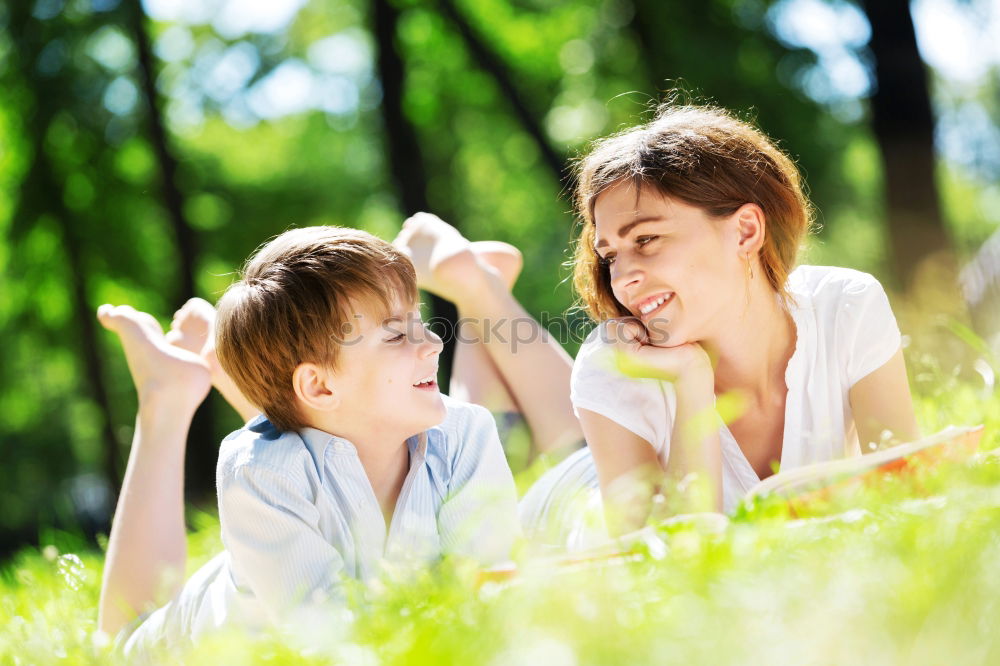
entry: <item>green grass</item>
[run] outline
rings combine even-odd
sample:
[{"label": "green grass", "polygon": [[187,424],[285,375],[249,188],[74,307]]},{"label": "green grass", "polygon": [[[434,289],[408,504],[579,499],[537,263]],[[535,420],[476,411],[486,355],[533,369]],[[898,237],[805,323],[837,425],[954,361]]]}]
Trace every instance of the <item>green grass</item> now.
[{"label": "green grass", "polygon": [[[909,479],[896,478],[839,496],[810,515],[792,519],[781,501],[765,500],[740,510],[721,532],[691,522],[660,529],[642,556],[628,562],[557,569],[527,560],[515,582],[476,584],[476,571],[466,563],[450,561],[411,577],[392,576],[365,590],[355,588],[351,607],[298,622],[293,634],[252,639],[234,632],[205,642],[179,660],[186,664],[273,663],[424,664],[696,664],[1000,664],[1000,520],[1000,456],[982,455],[962,464],[923,469]],[[4,567],[0,587],[0,664],[115,663],[118,657],[93,639],[102,562],[100,551],[61,552],[50,546],[25,550]],[[916,404],[925,431],[953,423],[986,423],[984,450],[1000,445],[1000,392],[984,393],[983,386],[938,375],[935,390],[921,392]],[[190,539],[191,571],[219,548],[217,524],[212,516],[198,515]]]}]

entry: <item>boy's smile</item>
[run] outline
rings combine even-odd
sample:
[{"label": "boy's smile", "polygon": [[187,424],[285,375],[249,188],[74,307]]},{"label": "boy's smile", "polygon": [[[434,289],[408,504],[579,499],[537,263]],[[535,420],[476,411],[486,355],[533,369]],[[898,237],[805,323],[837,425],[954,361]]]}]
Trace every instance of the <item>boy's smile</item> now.
[{"label": "boy's smile", "polygon": [[385,319],[372,307],[358,306],[352,319],[351,333],[344,340],[332,377],[341,400],[337,408],[337,433],[349,439],[360,437],[392,441],[422,432],[444,420],[445,409],[436,379],[439,355],[443,345],[439,337],[425,326],[415,305],[396,305]]},{"label": "boy's smile", "polygon": [[414,384],[414,387],[421,390],[437,390],[438,386],[436,380],[436,369],[435,372]]}]

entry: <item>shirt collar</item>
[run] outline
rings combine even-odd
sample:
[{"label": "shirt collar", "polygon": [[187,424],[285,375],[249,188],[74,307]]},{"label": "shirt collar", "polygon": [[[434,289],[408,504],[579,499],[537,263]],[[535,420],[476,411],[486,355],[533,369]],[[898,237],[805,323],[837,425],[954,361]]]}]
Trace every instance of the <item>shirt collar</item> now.
[{"label": "shirt collar", "polygon": [[298,433],[313,456],[318,459],[322,459],[324,454],[327,449],[332,447],[334,451],[347,453],[356,455],[356,450],[353,444],[346,439],[315,428],[305,427],[298,431]]},{"label": "shirt collar", "polygon": [[[357,450],[354,444],[346,439],[315,428],[305,427],[297,431],[315,461],[322,460],[328,449],[338,454],[357,456]],[[407,438],[406,443],[410,453],[411,461],[423,460],[426,456],[429,441],[435,444],[438,437],[442,434],[439,428],[435,426],[429,430]]]},{"label": "shirt collar", "polygon": [[407,439],[406,442],[409,450],[410,456],[411,467],[416,464],[423,462],[426,457],[426,453],[428,444],[428,432],[424,431]]}]

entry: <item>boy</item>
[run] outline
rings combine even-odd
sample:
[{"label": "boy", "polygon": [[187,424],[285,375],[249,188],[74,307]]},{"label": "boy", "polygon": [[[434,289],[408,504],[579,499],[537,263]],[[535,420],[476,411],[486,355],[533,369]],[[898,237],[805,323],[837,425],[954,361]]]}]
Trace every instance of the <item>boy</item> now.
[{"label": "boy", "polygon": [[196,353],[198,334],[187,335],[183,309],[168,339],[152,317],[125,307],[99,309],[101,323],[120,335],[139,398],[136,433],[110,538],[100,605],[99,630],[116,634],[136,612],[148,611],[166,577],[184,570],[185,546],[183,515],[183,447],[191,415],[208,391],[212,376],[226,376],[245,399],[243,413],[258,405],[262,413],[223,441],[217,473],[221,530],[225,551],[200,569],[180,590],[175,579],[170,601],[122,634],[127,653],[194,639],[206,631],[231,622],[257,627],[285,619],[296,608],[337,597],[341,575],[364,580],[376,574],[382,561],[424,562],[446,552],[467,555],[487,564],[505,559],[519,534],[516,491],[489,411],[442,397],[435,381],[441,342],[419,322],[414,266],[396,248],[362,231],[328,227],[289,230],[263,247],[248,263],[243,277],[220,299],[215,344],[221,372]]}]

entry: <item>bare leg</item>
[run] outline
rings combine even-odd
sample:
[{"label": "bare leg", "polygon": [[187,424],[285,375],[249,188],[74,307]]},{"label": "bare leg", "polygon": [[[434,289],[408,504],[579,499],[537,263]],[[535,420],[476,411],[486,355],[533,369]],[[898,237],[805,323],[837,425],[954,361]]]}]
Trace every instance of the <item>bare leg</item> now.
[{"label": "bare leg", "polygon": [[183,580],[186,555],[183,490],[184,455],[188,429],[196,409],[212,387],[209,371],[203,360],[191,352],[168,343],[158,322],[151,316],[127,306],[115,307],[105,305],[98,309],[99,322],[119,336],[138,395],[138,411],[135,432],[120,497],[113,521],[106,558],[99,607],[98,630],[113,635],[139,613],[163,604],[178,591]]},{"label": "bare leg", "polygon": [[[479,340],[478,327],[469,322],[461,322],[458,334],[459,343],[456,347],[450,386],[451,395],[455,398],[487,407],[492,413],[522,412],[485,347]],[[471,248],[481,261],[495,269],[501,276],[508,289],[512,287],[519,275],[522,264],[520,252],[511,245],[493,241],[471,243]]]},{"label": "bare leg", "polygon": [[421,212],[408,220],[394,243],[414,261],[420,286],[456,304],[460,316],[482,344],[527,423],[538,451],[547,452],[581,441],[582,434],[569,399],[569,380],[573,361],[556,340],[552,339],[515,299],[500,272],[476,253],[472,245],[455,229],[435,216]]},{"label": "bare leg", "polygon": [[215,328],[216,310],[209,302],[199,298],[191,298],[174,315],[170,330],[166,336],[167,342],[199,355],[209,368],[213,385],[245,422],[259,414],[260,410],[244,397],[232,380],[221,368],[215,350]]}]

